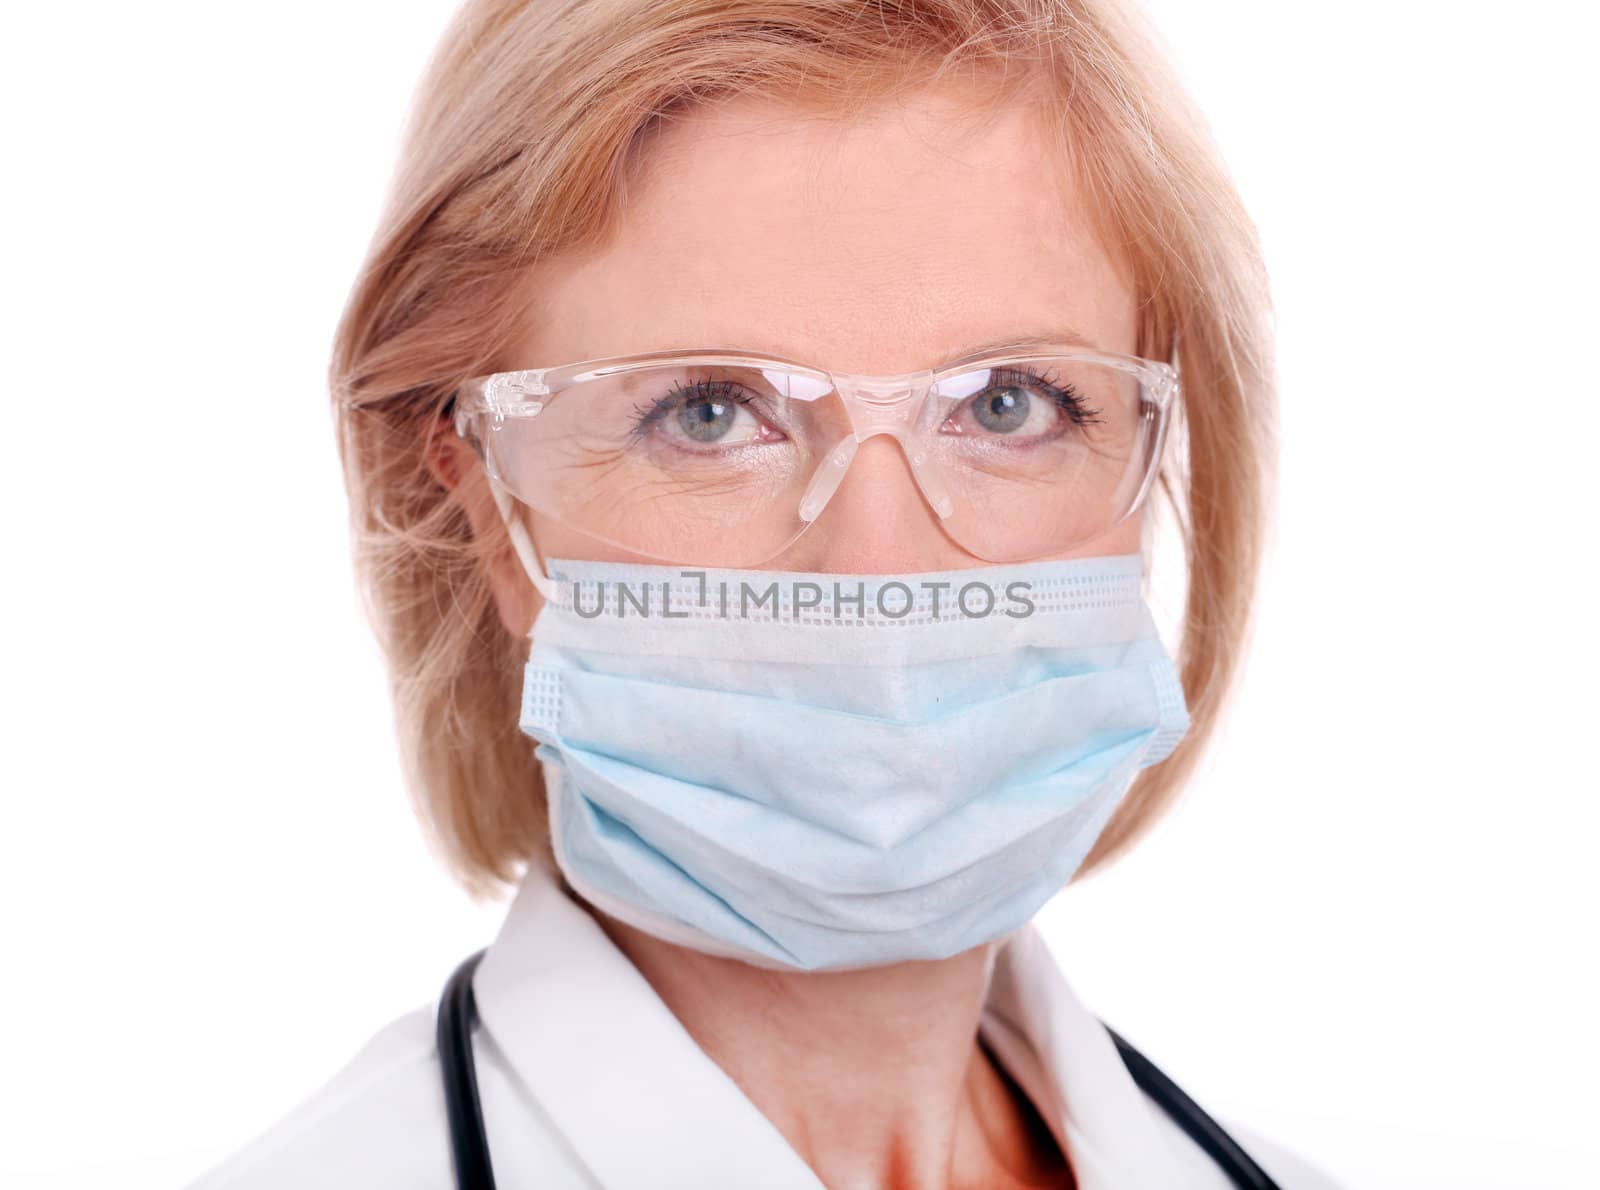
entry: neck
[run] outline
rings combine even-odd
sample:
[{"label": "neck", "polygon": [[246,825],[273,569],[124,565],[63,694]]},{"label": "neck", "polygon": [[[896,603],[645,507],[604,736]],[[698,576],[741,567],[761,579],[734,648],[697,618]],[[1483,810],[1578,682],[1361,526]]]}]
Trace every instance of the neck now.
[{"label": "neck", "polygon": [[592,913],[707,1055],[722,1068],[830,1188],[891,1187],[901,1190],[1072,1186],[1070,1169],[1043,1120],[979,1042],[978,1027],[997,952],[994,942],[945,959],[842,972],[778,972],[704,954],[657,939],[590,908]]}]

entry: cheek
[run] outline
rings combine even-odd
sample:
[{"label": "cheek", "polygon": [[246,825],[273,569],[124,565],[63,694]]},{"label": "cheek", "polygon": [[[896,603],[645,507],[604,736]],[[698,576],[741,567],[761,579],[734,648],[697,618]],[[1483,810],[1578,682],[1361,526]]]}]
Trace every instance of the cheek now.
[{"label": "cheek", "polygon": [[1063,554],[1053,555],[1053,559],[1068,559],[1140,553],[1142,545],[1142,530],[1144,513],[1142,509],[1139,513],[1126,519],[1109,531]]},{"label": "cheek", "polygon": [[1104,553],[1137,553],[1141,548],[1143,517],[1142,513],[1128,518],[1106,535],[1106,542],[1099,552]]},{"label": "cheek", "polygon": [[582,533],[531,509],[525,509],[531,538],[539,554],[547,564],[552,557],[575,560],[628,562],[649,560],[639,555]]}]

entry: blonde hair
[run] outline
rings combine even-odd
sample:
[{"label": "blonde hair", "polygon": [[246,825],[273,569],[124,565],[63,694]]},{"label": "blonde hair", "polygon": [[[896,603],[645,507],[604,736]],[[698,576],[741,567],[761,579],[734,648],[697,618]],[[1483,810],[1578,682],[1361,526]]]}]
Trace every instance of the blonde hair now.
[{"label": "blonde hair", "polygon": [[1138,301],[1139,355],[1169,359],[1180,327],[1183,402],[1156,491],[1174,516],[1188,564],[1177,662],[1191,711],[1191,732],[1167,760],[1142,772],[1081,871],[1087,872],[1125,851],[1169,807],[1212,735],[1244,651],[1273,485],[1275,418],[1270,299],[1256,237],[1206,129],[1136,9],[1103,0],[467,0],[444,35],[418,91],[385,211],[338,328],[329,377],[351,509],[354,560],[367,611],[389,663],[403,771],[428,838],[472,896],[495,896],[531,862],[553,868],[540,767],[517,723],[525,644],[502,627],[485,573],[488,558],[511,547],[506,536],[475,541],[466,515],[425,464],[422,446],[463,378],[505,368],[565,361],[506,361],[530,271],[556,252],[603,244],[621,215],[626,182],[645,161],[651,132],[707,102],[743,95],[786,96],[841,113],[954,76],[993,81],[996,108],[1017,99],[1019,81],[1043,96],[1057,160],[1087,196],[1108,250],[1126,266]]}]

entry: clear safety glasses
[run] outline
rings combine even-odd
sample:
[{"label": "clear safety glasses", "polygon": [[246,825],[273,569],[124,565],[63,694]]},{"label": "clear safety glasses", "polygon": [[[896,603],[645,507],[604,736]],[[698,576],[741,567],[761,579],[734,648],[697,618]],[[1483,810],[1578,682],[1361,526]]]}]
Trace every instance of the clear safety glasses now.
[{"label": "clear safety glasses", "polygon": [[861,442],[882,433],[898,441],[918,490],[950,539],[986,562],[1027,561],[1070,550],[1112,528],[1139,508],[1157,470],[1178,383],[1177,368],[1164,362],[1064,345],[973,356],[941,369],[885,377],[833,372],[790,360],[719,349],[656,352],[479,376],[462,384],[454,403],[455,430],[480,454],[493,481],[535,510],[596,539],[668,563],[752,569],[781,553],[815,522],[838,488]]}]

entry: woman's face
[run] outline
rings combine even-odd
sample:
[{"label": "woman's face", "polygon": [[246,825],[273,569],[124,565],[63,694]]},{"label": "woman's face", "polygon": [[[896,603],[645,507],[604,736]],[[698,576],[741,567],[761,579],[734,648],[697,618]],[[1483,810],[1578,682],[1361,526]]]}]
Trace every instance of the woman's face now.
[{"label": "woman's face", "polygon": [[[1008,109],[985,126],[957,92],[931,92],[841,125],[808,118],[804,110],[751,99],[693,115],[660,132],[638,186],[630,189],[619,234],[603,250],[539,265],[534,305],[511,367],[548,366],[607,356],[698,346],[721,346],[774,354],[839,371],[879,374],[931,368],[983,347],[1036,335],[1132,354],[1137,340],[1133,294],[1094,238],[1082,202],[1045,174],[1043,143],[1027,108]],[[986,565],[943,534],[895,439],[880,434],[863,442],[839,488],[812,527],[765,568],[840,573],[910,573]],[[525,509],[541,557],[647,561]],[[509,628],[525,631],[532,619],[531,586],[513,566],[496,576],[497,595]],[[1138,552],[1141,532],[1137,517],[1059,557]]]}]

